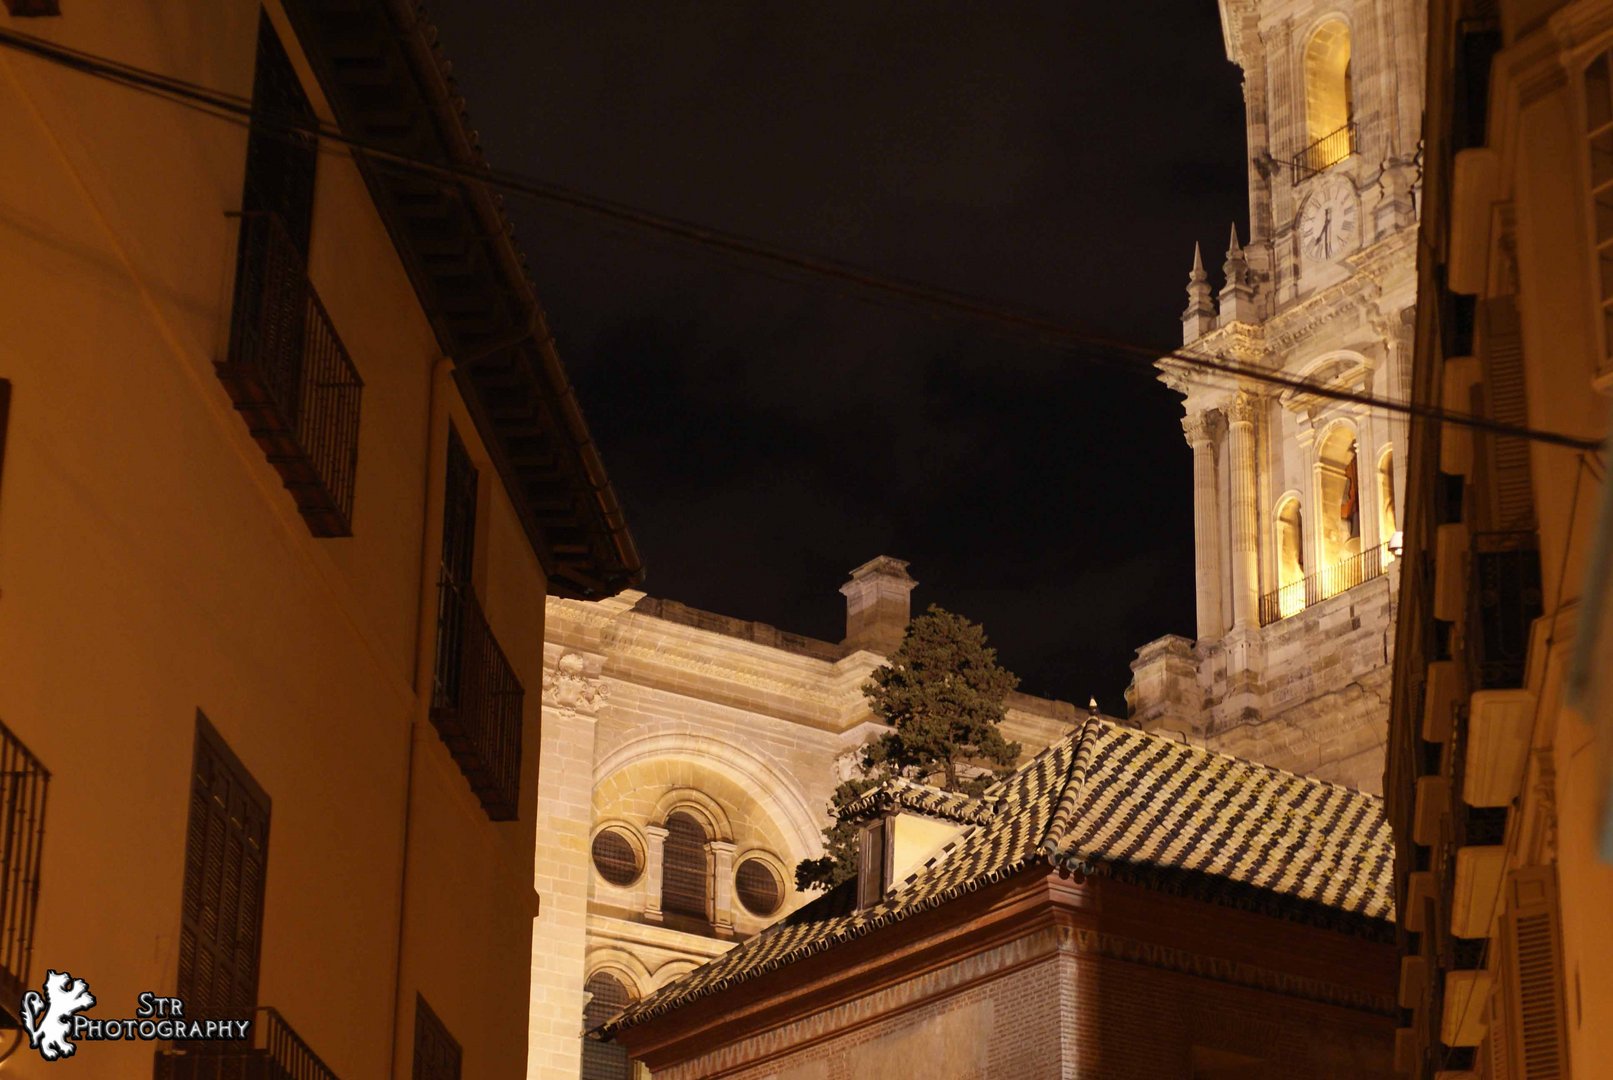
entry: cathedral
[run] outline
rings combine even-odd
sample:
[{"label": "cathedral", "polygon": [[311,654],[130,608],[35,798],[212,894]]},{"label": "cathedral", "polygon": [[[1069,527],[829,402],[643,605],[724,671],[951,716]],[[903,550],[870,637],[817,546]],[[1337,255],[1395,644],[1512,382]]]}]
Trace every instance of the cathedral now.
[{"label": "cathedral", "polygon": [[[879,728],[860,689],[905,634],[915,582],[903,560],[882,556],[857,567],[843,585],[847,636],[840,642],[818,640],[628,590],[604,601],[547,600],[540,807],[536,886],[543,900],[533,964],[531,1076],[568,1080],[631,1075],[619,1046],[580,1038],[581,1032],[744,942],[812,898],[795,888],[795,864],[822,854],[821,833],[833,788],[850,774],[862,746]],[[1015,692],[1009,696],[1003,734],[1021,744],[1023,761],[1072,732],[1089,711]]]},{"label": "cathedral", "polygon": [[1420,166],[1421,106],[1426,29],[1421,5],[1383,0],[1343,5],[1220,0],[1226,54],[1243,70],[1248,146],[1249,233],[1243,242],[1234,225],[1217,291],[1196,248],[1188,285],[1181,353],[1268,372],[1275,378],[1212,377],[1176,356],[1160,360],[1161,380],[1184,397],[1183,429],[1191,451],[1197,619],[1195,640],[1168,634],[1139,649],[1127,698],[1134,721],[1202,745],[1375,793],[1382,791],[1400,549],[1398,521],[1405,476],[1406,425],[1402,417],[1365,405],[1364,398],[1407,400],[1410,386]]}]

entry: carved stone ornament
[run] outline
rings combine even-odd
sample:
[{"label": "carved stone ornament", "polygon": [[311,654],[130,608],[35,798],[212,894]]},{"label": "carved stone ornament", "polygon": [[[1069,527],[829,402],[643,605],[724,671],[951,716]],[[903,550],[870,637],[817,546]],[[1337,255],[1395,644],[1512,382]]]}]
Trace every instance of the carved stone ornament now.
[{"label": "carved stone ornament", "polygon": [[1232,399],[1227,409],[1227,416],[1230,423],[1235,424],[1244,423],[1253,424],[1258,414],[1259,399],[1246,390],[1240,390]]},{"label": "carved stone ornament", "polygon": [[566,653],[561,656],[554,667],[544,671],[542,700],[545,706],[569,715],[595,716],[605,701],[609,691],[599,677],[587,674],[587,659],[578,653]]}]

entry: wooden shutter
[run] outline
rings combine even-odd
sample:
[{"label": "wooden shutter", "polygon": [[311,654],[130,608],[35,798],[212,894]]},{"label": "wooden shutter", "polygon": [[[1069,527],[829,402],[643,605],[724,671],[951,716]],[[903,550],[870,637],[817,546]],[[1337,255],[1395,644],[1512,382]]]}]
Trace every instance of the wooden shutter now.
[{"label": "wooden shutter", "polygon": [[1555,867],[1524,867],[1509,874],[1506,889],[1506,908],[1502,924],[1505,973],[1511,977],[1504,980],[1508,1019],[1506,1038],[1511,1053],[1511,1076],[1517,1080],[1565,1080],[1570,1076],[1564,1019],[1565,1001]]},{"label": "wooden shutter", "polygon": [[[1489,419],[1519,427],[1527,426],[1528,418],[1521,325],[1515,301],[1509,295],[1483,301],[1481,358],[1486,411]],[[1528,439],[1512,436],[1489,436],[1488,473],[1485,527],[1492,530],[1528,529],[1535,524],[1535,510],[1530,469],[1530,447]]]},{"label": "wooden shutter", "polygon": [[263,118],[249,124],[246,173],[243,210],[275,214],[306,264],[309,245],[318,152],[314,136],[290,129],[313,127],[317,119],[268,14],[260,12],[252,100],[254,116]]},{"label": "wooden shutter", "polygon": [[662,907],[663,912],[681,914],[703,919],[709,918],[707,907],[708,868],[706,847],[708,838],[702,826],[688,813],[674,813],[666,820],[667,835],[664,841],[663,856]]},{"label": "wooden shutter", "polygon": [[601,971],[588,979],[584,989],[590,996],[584,1010],[584,1037],[581,1074],[582,1080],[632,1080],[632,1065],[622,1044],[585,1037],[587,1033],[610,1019],[633,1001],[633,995],[618,979]]},{"label": "wooden shutter", "polygon": [[450,423],[446,458],[437,642],[435,662],[433,708],[454,709],[459,705],[468,604],[467,599],[471,589],[474,554],[478,473],[457,433]]},{"label": "wooden shutter", "polygon": [[1492,993],[1487,1004],[1487,1034],[1483,1050],[1485,1066],[1485,1080],[1509,1080],[1511,1075],[1505,997],[1506,976],[1504,966],[1500,984]]},{"label": "wooden shutter", "polygon": [[198,712],[185,861],[177,993],[196,1016],[247,1015],[257,1006],[270,800],[205,717]]},{"label": "wooden shutter", "polygon": [[422,996],[417,994],[412,1080],[460,1080],[462,1049]]}]

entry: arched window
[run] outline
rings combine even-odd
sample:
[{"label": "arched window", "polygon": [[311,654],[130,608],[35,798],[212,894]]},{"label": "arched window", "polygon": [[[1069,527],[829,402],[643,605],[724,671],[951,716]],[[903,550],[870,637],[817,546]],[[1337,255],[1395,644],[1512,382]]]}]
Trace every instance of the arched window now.
[{"label": "arched window", "polygon": [[709,876],[707,845],[709,838],[705,829],[695,817],[687,812],[677,811],[668,816],[665,826],[667,833],[664,843],[662,877],[662,908],[664,912],[708,919],[707,897]]},{"label": "arched window", "polygon": [[[586,981],[585,991],[589,996],[584,1013],[584,1030],[589,1032],[614,1016],[634,1000],[634,995],[617,977],[605,972],[597,972]],[[582,1053],[581,1080],[632,1080],[632,1066],[625,1049],[620,1043],[602,1041],[584,1037]]]},{"label": "arched window", "polygon": [[1379,532],[1380,542],[1385,545],[1389,544],[1396,530],[1395,495],[1392,456],[1392,448],[1386,448],[1379,459],[1377,481],[1379,504]]},{"label": "arched window", "polygon": [[1278,615],[1285,618],[1303,609],[1305,605],[1304,585],[1305,565],[1303,542],[1303,522],[1300,500],[1291,495],[1280,504],[1276,519],[1276,540],[1278,587]]},{"label": "arched window", "polygon": [[1339,423],[1330,429],[1320,444],[1316,466],[1317,498],[1314,505],[1318,507],[1315,524],[1321,577],[1321,599],[1331,596],[1350,585],[1340,575],[1341,564],[1360,552],[1361,512],[1354,432],[1348,424]]},{"label": "arched window", "polygon": [[1310,37],[1304,51],[1305,116],[1308,150],[1306,164],[1314,171],[1320,171],[1345,158],[1354,150],[1348,127],[1353,115],[1351,76],[1351,45],[1349,28],[1342,20],[1332,19],[1320,26]]}]

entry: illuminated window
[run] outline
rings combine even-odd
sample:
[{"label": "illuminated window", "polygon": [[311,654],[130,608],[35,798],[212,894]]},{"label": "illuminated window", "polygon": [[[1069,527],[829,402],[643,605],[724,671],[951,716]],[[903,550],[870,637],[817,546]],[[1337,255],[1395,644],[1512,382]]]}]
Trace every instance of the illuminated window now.
[{"label": "illuminated window", "polygon": [[1305,605],[1304,585],[1305,567],[1303,544],[1303,522],[1300,502],[1297,497],[1289,497],[1283,501],[1277,513],[1276,526],[1276,546],[1278,565],[1278,616],[1285,618],[1303,609]]},{"label": "illuminated window", "polygon": [[1351,45],[1349,27],[1341,20],[1334,19],[1325,23],[1312,34],[1304,49],[1305,123],[1307,148],[1304,155],[1304,164],[1311,173],[1318,172],[1346,158],[1354,149],[1351,74]]}]

